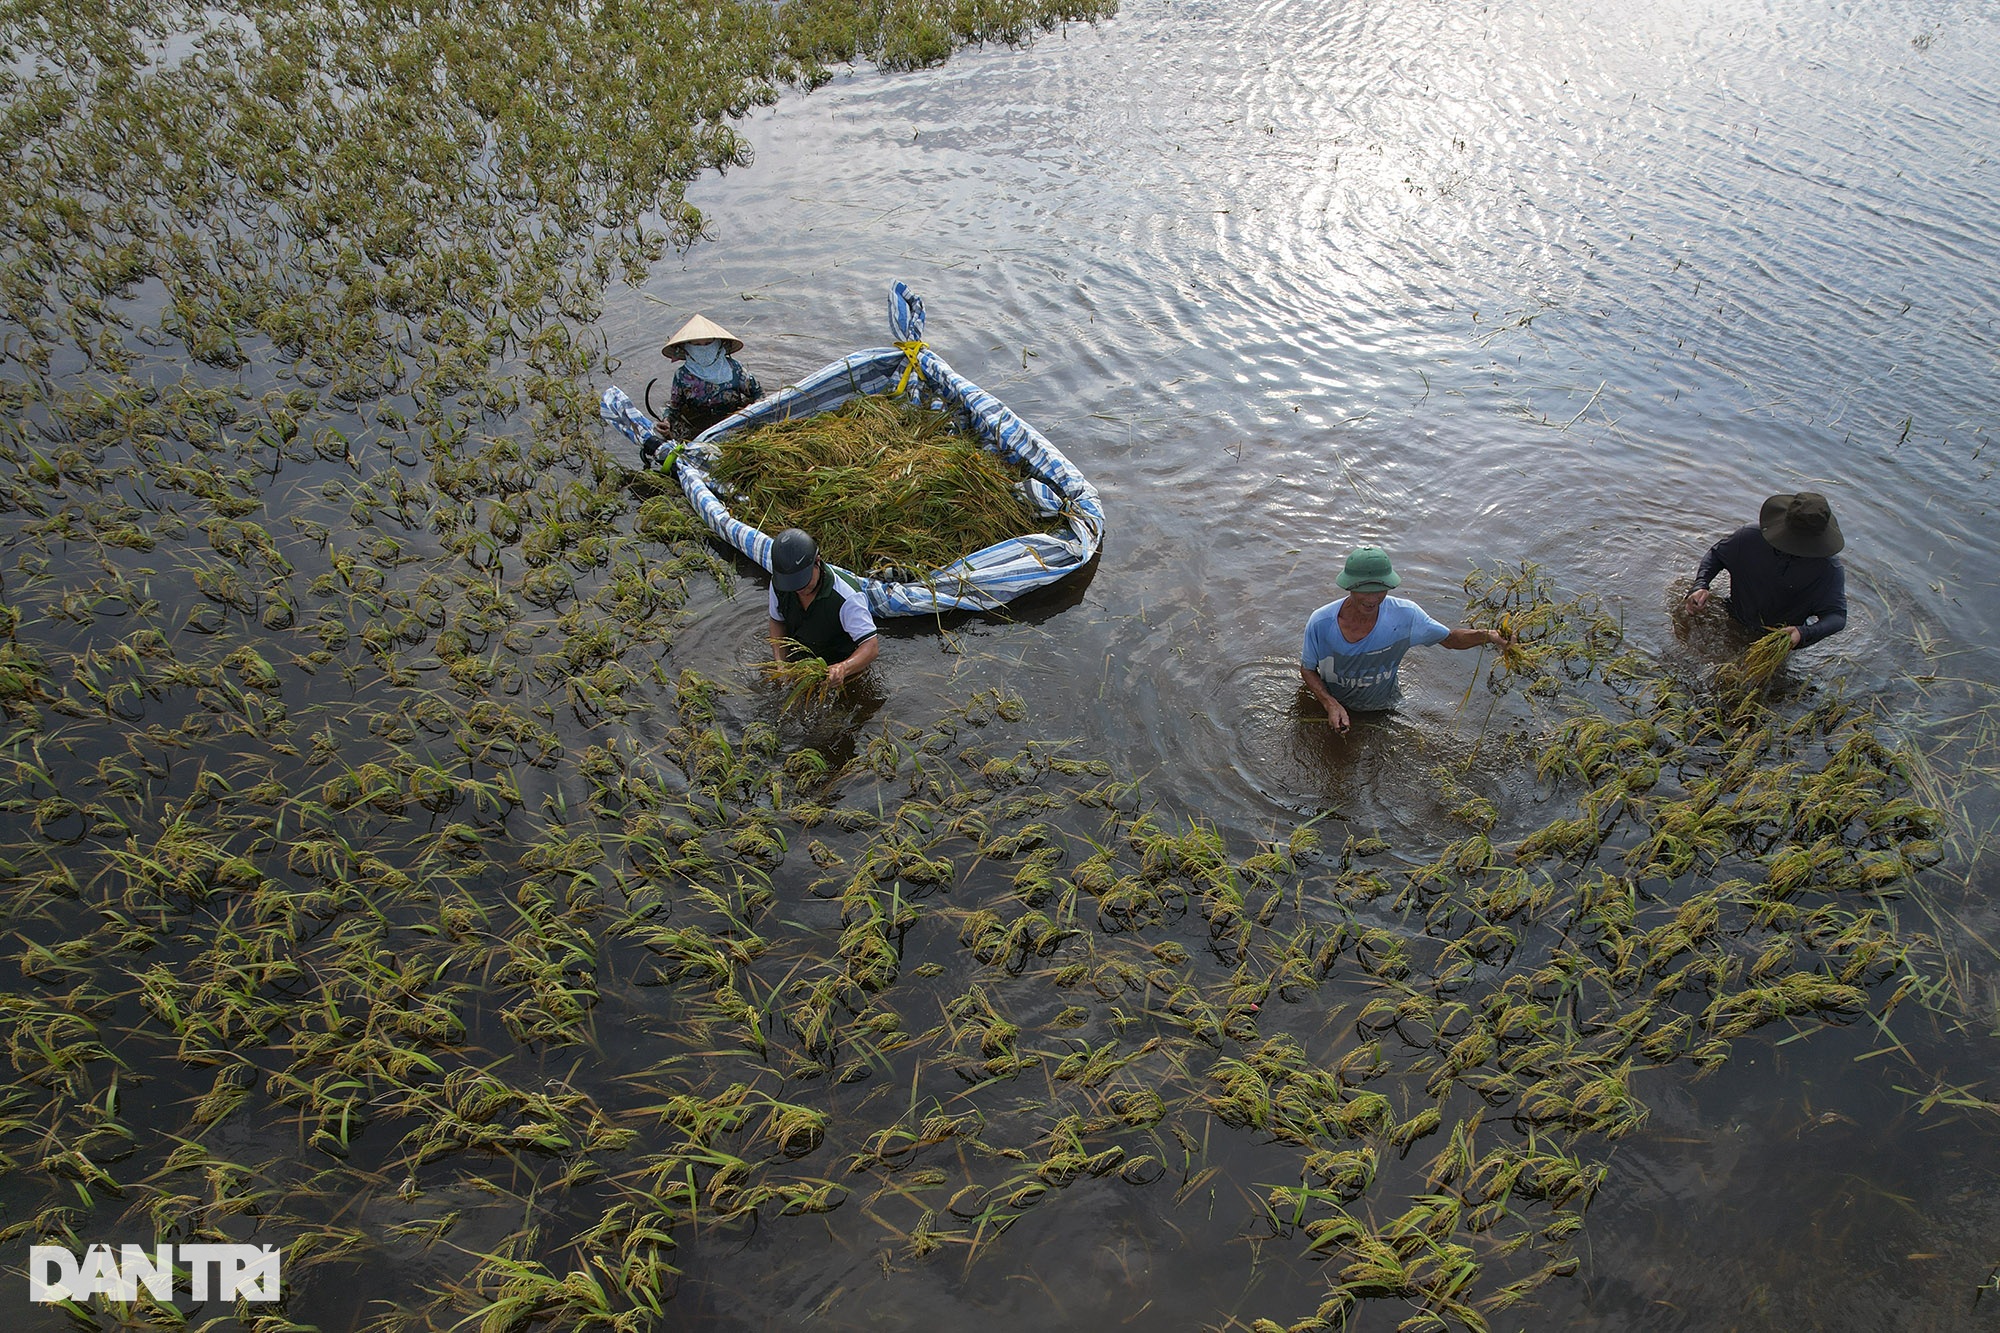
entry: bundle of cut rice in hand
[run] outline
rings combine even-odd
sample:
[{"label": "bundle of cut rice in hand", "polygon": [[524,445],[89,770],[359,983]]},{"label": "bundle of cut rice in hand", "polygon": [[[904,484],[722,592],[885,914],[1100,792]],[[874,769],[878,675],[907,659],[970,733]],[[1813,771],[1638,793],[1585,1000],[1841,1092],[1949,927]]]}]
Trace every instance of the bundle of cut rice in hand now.
[{"label": "bundle of cut rice in hand", "polygon": [[1781,670],[1793,649],[1790,629],[1778,629],[1763,635],[1747,650],[1741,670],[1744,681],[1752,685],[1766,684]]}]

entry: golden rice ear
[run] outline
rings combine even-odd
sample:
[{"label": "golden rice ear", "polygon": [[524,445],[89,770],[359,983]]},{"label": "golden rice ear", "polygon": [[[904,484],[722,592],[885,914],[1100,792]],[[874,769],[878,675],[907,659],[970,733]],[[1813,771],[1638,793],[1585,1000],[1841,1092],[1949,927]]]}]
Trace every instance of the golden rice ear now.
[{"label": "golden rice ear", "polygon": [[1779,673],[1793,650],[1789,629],[1777,629],[1769,632],[1752,644],[1741,661],[1725,664],[1720,670],[1718,680],[1725,688],[1748,692],[1760,690]]},{"label": "golden rice ear", "polygon": [[785,712],[804,711],[827,699],[834,692],[830,678],[831,666],[796,640],[787,639],[785,643],[788,653],[795,654],[783,662],[769,661],[763,664],[763,671],[767,680],[787,691],[780,708]]}]

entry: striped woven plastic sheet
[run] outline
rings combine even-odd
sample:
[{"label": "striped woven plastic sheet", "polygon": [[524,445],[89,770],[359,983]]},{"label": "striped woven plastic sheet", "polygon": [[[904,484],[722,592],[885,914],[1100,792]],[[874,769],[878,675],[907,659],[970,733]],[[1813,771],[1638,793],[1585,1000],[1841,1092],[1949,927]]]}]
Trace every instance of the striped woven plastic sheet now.
[{"label": "striped woven plastic sheet", "polygon": [[[898,345],[855,352],[707,429],[684,446],[672,462],[676,479],[706,524],[733,547],[769,571],[772,536],[733,516],[710,475],[720,440],[764,425],[833,410],[857,395],[897,393],[914,404],[952,410],[985,448],[1022,466],[1030,476],[1020,487],[1025,499],[1045,517],[1058,519],[1056,533],[1025,533],[962,556],[939,569],[882,579],[859,571],[841,571],[865,591],[875,616],[911,616],[951,610],[989,610],[1078,570],[1095,557],[1103,538],[1105,515],[1096,490],[1060,450],[997,399],[957,373],[922,342],[923,303],[899,281],[889,294],[890,325]],[[640,445],[658,425],[614,384],[601,397],[601,415]]]}]

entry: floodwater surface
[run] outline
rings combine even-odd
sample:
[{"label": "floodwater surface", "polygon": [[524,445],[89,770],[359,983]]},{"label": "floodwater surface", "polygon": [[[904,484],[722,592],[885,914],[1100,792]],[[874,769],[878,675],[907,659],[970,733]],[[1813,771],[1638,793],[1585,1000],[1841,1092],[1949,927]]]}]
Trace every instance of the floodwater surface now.
[{"label": "floodwater surface", "polygon": [[[10,20],[0,375],[0,896],[13,936],[0,957],[0,1325],[38,1329],[174,1322],[175,1314],[22,1301],[27,1245],[227,1240],[284,1246],[283,1310],[176,1308],[191,1326],[378,1330],[633,1329],[1969,1329],[2000,1324],[1999,982],[1992,903],[2000,607],[1991,446],[2000,336],[2000,13],[1978,4],[1128,4],[1112,19],[950,56],[945,33],[761,106],[751,85],[676,104],[674,77],[728,81],[768,15],[631,7],[321,12],[272,0],[238,15],[146,8],[131,54],[101,14]],[[924,298],[930,348],[1041,430],[1099,488],[1110,527],[1092,566],[997,613],[889,622],[879,664],[834,704],[793,713],[767,681],[764,574],[709,538],[594,409],[609,383],[643,400],[665,337],[695,310],[731,328],[767,389],[889,340],[885,298],[899,279]],[[1777,492],[1824,491],[1846,531],[1850,625],[1759,683],[1742,676],[1743,635],[1675,610],[1702,552]],[[1517,653],[1413,651],[1399,708],[1334,734],[1300,686],[1302,626],[1359,544],[1389,549],[1407,595],[1445,622],[1522,627]],[[735,163],[689,188],[703,231],[682,251],[671,171]],[[696,149],[645,131],[653,104],[709,125]]]},{"label": "floodwater surface", "polygon": [[[1488,655],[1418,649],[1404,666],[1404,707],[1333,736],[1298,687],[1299,634],[1351,546],[1385,545],[1411,598],[1457,624],[1471,567],[1536,562],[1566,589],[1602,597],[1634,644],[1669,662],[1703,658],[1673,634],[1669,589],[1771,492],[1824,491],[1847,536],[1850,626],[1792,667],[1806,688],[1850,690],[1923,735],[2000,682],[1992,399],[1999,336],[2000,26],[1991,10],[1958,4],[1501,6],[1134,3],[1114,21],[912,75],[859,74],[751,117],[756,163],[696,189],[710,238],[607,309],[605,323],[630,388],[661,372],[660,334],[701,309],[748,342],[741,359],[770,385],[887,338],[883,294],[899,278],[926,298],[929,345],[1040,428],[1100,487],[1111,522],[1103,556],[1076,606],[894,632],[881,657],[891,713],[962,681],[1010,681],[1089,752],[1107,754],[1170,805],[1255,837],[1321,812],[1425,860],[1442,840],[1430,770],[1517,724],[1482,685]],[[1964,1328],[1994,1321],[1991,1144],[1921,1117],[1866,1057],[1869,1034],[1832,1031],[1762,1051],[1701,1082],[1655,1078],[1649,1127],[1619,1147],[1592,1213],[1582,1279],[1544,1291],[1533,1328]],[[704,1327],[774,1327],[807,1312],[852,1327],[1181,1327],[1192,1310],[1220,1319],[1292,1261],[1186,1220],[1124,1214],[1106,1197],[969,1271],[889,1286],[844,1236],[774,1235],[692,1266],[679,1313]],[[686,648],[724,662],[755,657],[762,584],[751,583]],[[1479,766],[1509,814],[1531,816],[1542,791],[1517,761]],[[1995,924],[1985,894],[1949,906],[1978,935]]]},{"label": "floodwater surface", "polygon": [[[1388,546],[1411,596],[1445,616],[1469,565],[1532,561],[1621,608],[1635,640],[1666,650],[1665,586],[1775,491],[1827,492],[1849,539],[1850,629],[1815,652],[1816,673],[1880,688],[1913,664],[1912,636],[1950,652],[1987,652],[1995,549],[1989,440],[1997,242],[1987,218],[1997,91],[1983,44],[1992,16],[1949,6],[1810,12],[1713,6],[1508,12],[1501,8],[1144,5],[1020,52],[973,52],[934,73],[856,76],[750,120],[757,163],[697,189],[711,237],[604,317],[632,387],[661,372],[659,331],[701,308],[746,338],[751,368],[778,383],[887,336],[882,297],[897,278],[927,297],[932,348],[1043,429],[1100,486],[1118,521],[1083,611],[1031,633],[980,626],[970,638],[1100,725],[1125,762],[1170,775],[1176,793],[1234,823],[1334,802],[1392,819],[1375,751],[1459,734],[1469,662],[1440,652],[1414,656],[1404,719],[1350,737],[1318,764],[1300,755],[1288,671],[1301,627],[1352,545]],[[923,670],[931,654],[923,644],[895,656],[898,672]]]}]

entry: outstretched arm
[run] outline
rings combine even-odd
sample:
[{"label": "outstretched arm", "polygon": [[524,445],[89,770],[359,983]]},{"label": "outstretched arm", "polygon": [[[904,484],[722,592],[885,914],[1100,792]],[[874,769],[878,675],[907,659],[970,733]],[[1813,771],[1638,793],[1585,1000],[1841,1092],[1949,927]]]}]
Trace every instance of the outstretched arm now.
[{"label": "outstretched arm", "polygon": [[1711,546],[1699,564],[1694,579],[1694,585],[1686,597],[1687,602],[1696,610],[1703,609],[1711,597],[1710,584],[1715,576],[1726,569],[1724,546],[1729,539],[1724,538]]},{"label": "outstretched arm", "polygon": [[1847,625],[1848,608],[1844,585],[1844,570],[1836,559],[1817,591],[1818,595],[1811,608],[1800,617],[1800,623],[1788,626],[1795,648],[1808,646],[1843,630]]},{"label": "outstretched arm", "polygon": [[1501,646],[1508,640],[1499,630],[1464,627],[1456,627],[1441,641],[1441,646],[1452,649],[1465,649],[1482,646]]}]

